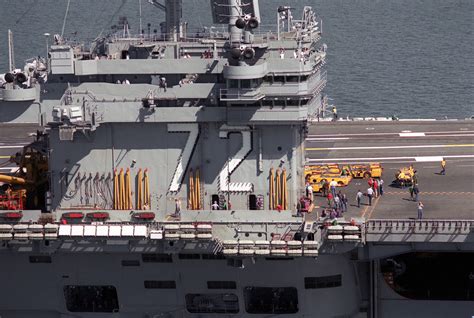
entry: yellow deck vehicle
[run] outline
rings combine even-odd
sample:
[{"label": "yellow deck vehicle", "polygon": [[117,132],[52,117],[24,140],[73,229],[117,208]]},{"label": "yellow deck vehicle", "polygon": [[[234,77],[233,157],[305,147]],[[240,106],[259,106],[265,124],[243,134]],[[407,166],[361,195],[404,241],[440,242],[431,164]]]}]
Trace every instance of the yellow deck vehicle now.
[{"label": "yellow deck vehicle", "polygon": [[325,164],[321,165],[309,165],[305,166],[305,174],[306,174],[310,172],[313,174],[333,173],[340,174],[341,172],[339,165],[335,164]]},{"label": "yellow deck vehicle", "polygon": [[342,172],[336,173],[331,173],[327,172],[321,173],[313,173],[310,171],[306,171],[305,174],[305,179],[309,182],[310,182],[313,187],[313,189],[316,193],[316,188],[317,188],[321,189],[323,180],[330,182],[334,179],[338,184],[338,186],[347,186],[350,182],[352,180],[352,176],[348,175],[342,175]]},{"label": "yellow deck vehicle", "polygon": [[359,164],[347,165],[343,167],[343,169],[347,169],[354,179],[355,178],[365,178],[367,179],[371,177],[374,178],[380,178],[382,174],[383,169],[380,163],[371,163],[367,164]]},{"label": "yellow deck vehicle", "polygon": [[408,166],[410,167],[403,167],[398,170],[395,174],[395,180],[392,182],[395,184],[402,187],[406,186],[410,186],[412,185],[414,176],[415,176],[415,172],[412,166]]}]

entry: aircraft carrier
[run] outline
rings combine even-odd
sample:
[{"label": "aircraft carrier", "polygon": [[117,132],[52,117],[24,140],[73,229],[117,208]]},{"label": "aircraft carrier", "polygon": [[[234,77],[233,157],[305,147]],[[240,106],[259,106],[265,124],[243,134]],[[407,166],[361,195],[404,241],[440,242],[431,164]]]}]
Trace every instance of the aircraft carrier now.
[{"label": "aircraft carrier", "polygon": [[[210,1],[214,23],[228,26],[219,31],[188,31],[181,15],[182,1],[149,1],[167,14],[161,33],[132,35],[124,18],[120,32],[98,39],[88,47],[70,42],[58,35],[52,37],[48,57],[37,57],[18,70],[12,64],[2,78],[0,93],[0,242],[0,317],[342,317],[468,317],[474,315],[474,219],[473,206],[474,124],[472,120],[406,120],[364,119],[329,121],[327,99],[322,92],[326,84],[325,61],[327,46],[321,42],[320,18],[312,8],[305,6],[300,19],[290,6],[275,7],[276,26],[266,29],[260,18],[258,1],[218,0]],[[330,164],[351,165],[380,162],[383,168],[384,192],[369,205],[365,196],[360,207],[355,204],[357,190],[368,192],[367,179],[352,179],[349,185],[336,188],[348,196],[348,210],[341,215],[328,215],[328,200],[320,192],[305,194],[305,166]],[[417,203],[406,188],[392,185],[398,170],[406,165],[417,171],[418,201],[424,202],[423,218],[417,218]],[[440,173],[443,158],[447,163],[445,175]]]}]

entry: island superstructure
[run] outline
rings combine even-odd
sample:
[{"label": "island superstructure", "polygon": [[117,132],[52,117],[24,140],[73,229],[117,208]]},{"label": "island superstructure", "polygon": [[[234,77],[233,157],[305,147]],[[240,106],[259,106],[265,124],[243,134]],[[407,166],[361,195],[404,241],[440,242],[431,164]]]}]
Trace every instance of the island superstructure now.
[{"label": "island superstructure", "polygon": [[[337,227],[329,227],[326,220],[318,218],[316,205],[312,214],[301,213],[301,198],[304,194],[304,165],[311,150],[306,151],[309,124],[324,115],[327,101],[322,92],[326,84],[325,62],[327,47],[321,41],[321,22],[311,7],[304,7],[300,20],[290,6],[275,7],[276,26],[272,29],[263,28],[257,1],[213,0],[211,4],[214,23],[227,25],[227,30],[189,31],[181,17],[182,1],[152,2],[167,13],[162,33],[132,35],[125,20],[121,32],[97,40],[89,46],[76,45],[54,35],[48,58],[29,61],[23,69],[6,72],[0,95],[0,119],[6,131],[17,124],[37,122],[40,128],[31,144],[13,158],[20,168],[15,175],[1,180],[25,188],[25,207],[0,212],[0,253],[3,287],[0,314],[6,317],[87,317],[97,315],[127,317],[205,317],[211,315],[307,317],[322,316],[397,317],[401,302],[417,312],[431,301],[436,309],[440,302],[412,291],[407,293],[386,282],[399,272],[397,255],[417,251],[455,250],[459,243],[472,252],[471,220],[455,220],[444,223],[401,221],[395,230],[407,233],[419,228],[421,232],[409,239],[392,231],[393,221],[366,221],[373,213],[338,220]],[[457,313],[466,313],[473,299],[467,295],[458,297]],[[28,304],[8,291],[28,291]],[[468,263],[471,253],[455,256]],[[405,254],[407,264],[419,255]],[[418,297],[423,301],[407,301],[407,297]],[[433,235],[433,230],[443,226],[443,231]]]}]

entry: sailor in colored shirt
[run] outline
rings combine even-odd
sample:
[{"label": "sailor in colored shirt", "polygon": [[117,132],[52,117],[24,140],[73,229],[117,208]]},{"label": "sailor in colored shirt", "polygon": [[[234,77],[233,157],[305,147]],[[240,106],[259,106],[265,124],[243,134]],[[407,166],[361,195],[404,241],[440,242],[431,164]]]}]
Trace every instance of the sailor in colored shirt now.
[{"label": "sailor in colored shirt", "polygon": [[446,162],[444,158],[442,158],[441,165],[442,170],[441,171],[440,173],[441,175],[445,175],[446,166]]}]

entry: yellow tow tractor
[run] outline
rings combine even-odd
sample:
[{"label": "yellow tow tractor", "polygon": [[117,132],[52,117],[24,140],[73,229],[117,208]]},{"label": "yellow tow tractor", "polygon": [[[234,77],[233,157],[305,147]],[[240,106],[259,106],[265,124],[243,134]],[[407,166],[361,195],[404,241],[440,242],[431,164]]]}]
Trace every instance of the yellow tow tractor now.
[{"label": "yellow tow tractor", "polygon": [[343,167],[343,169],[347,169],[354,179],[355,178],[363,178],[367,179],[372,177],[373,178],[381,178],[383,169],[380,163],[370,163],[368,164],[357,164],[347,165]]},{"label": "yellow tow tractor", "polygon": [[352,176],[344,172],[338,165],[333,164],[331,165],[309,166],[305,166],[305,180],[311,183],[315,192],[317,191],[314,189],[321,189],[324,181],[328,183],[332,181],[333,179],[337,182],[338,186],[347,186],[350,182],[352,180]]}]

